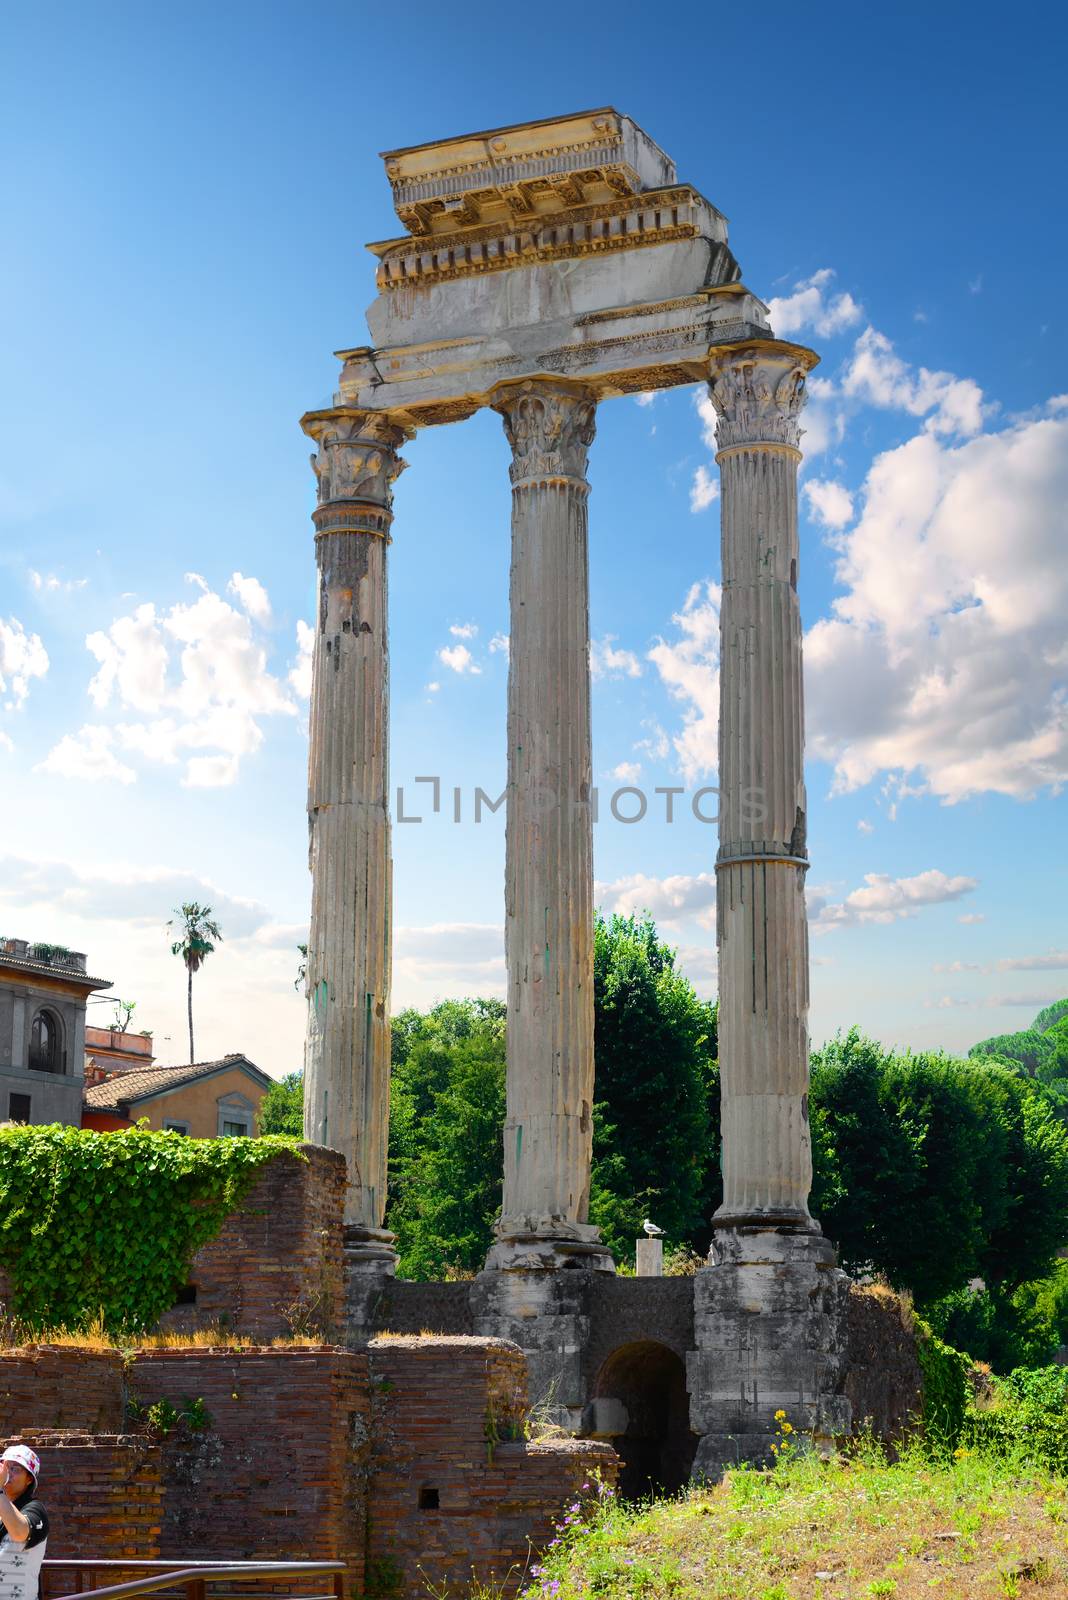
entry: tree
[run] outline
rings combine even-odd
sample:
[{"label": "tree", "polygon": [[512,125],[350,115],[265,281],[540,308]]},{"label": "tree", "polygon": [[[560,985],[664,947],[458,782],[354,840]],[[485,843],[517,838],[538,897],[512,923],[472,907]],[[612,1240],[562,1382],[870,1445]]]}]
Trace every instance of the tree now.
[{"label": "tree", "polygon": [[969,1052],[970,1059],[992,1059],[1028,1076],[1041,1086],[1049,1103],[1062,1123],[1068,1126],[1068,998],[1054,1003],[1040,1011],[1029,1028],[1016,1033],[990,1037],[974,1045]]},{"label": "tree", "polygon": [[115,1009],[110,1025],[112,1031],[125,1032],[129,1025],[136,1007],[136,1002],[129,1002],[114,996],[111,1001]]},{"label": "tree", "polygon": [[1047,1276],[1063,1236],[1068,1206],[1068,1137],[1053,1116],[1041,1089],[1012,1069],[985,1058],[956,1059],[938,1055],[894,1055],[853,1029],[814,1054],[811,1097],[814,1167],[812,1206],[851,1271],[878,1271],[926,1307],[981,1277],[993,1292],[1010,1297],[1020,1285]]},{"label": "tree", "polygon": [[282,1079],[273,1082],[264,1095],[260,1103],[259,1130],[260,1135],[281,1134],[303,1137],[303,1072],[298,1070],[285,1075]]},{"label": "tree", "polygon": [[206,959],[223,939],[217,923],[212,919],[212,908],[193,902],[183,904],[175,910],[174,917],[166,923],[169,929],[179,927],[181,936],[171,943],[171,953],[183,960],[187,974],[187,998],[190,1062],[195,1063],[192,997],[192,982],[194,973],[200,969]]},{"label": "tree", "polygon": [[717,1008],[699,999],[689,981],[675,969],[676,951],[660,940],[651,917],[598,916],[595,923],[594,966],[596,1102],[593,1111],[594,1158],[591,1183],[591,1215],[616,1258],[633,1258],[635,1237],[646,1215],[662,1227],[669,1247],[707,1241],[710,1203],[718,1182],[718,1076],[715,1069]]},{"label": "tree", "polygon": [[438,1278],[447,1267],[471,1270],[481,1266],[492,1239],[492,1225],[500,1206],[503,1170],[502,1131],[505,1107],[505,1006],[497,1000],[447,1000],[423,1014],[410,1008],[393,1019],[388,1207],[387,1224],[397,1233],[400,1272],[412,1278]]}]

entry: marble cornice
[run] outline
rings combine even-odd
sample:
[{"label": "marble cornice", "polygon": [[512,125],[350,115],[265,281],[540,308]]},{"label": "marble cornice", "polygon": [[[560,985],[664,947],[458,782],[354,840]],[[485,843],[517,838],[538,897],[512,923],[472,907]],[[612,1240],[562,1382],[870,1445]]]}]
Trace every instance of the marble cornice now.
[{"label": "marble cornice", "polygon": [[378,289],[385,292],[413,284],[437,283],[537,263],[573,259],[605,252],[640,248],[708,235],[710,221],[722,221],[721,215],[692,186],[674,186],[617,200],[512,218],[465,230],[424,237],[405,236],[367,246],[380,259],[376,279]]}]

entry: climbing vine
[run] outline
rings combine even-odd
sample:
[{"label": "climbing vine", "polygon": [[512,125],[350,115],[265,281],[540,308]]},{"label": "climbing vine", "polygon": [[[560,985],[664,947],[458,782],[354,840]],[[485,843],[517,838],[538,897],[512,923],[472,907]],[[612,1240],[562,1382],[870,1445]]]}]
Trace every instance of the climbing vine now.
[{"label": "climbing vine", "polygon": [[968,1358],[940,1340],[918,1316],[916,1320],[917,1352],[923,1380],[923,1421],[924,1435],[930,1446],[938,1453],[957,1446],[964,1420],[968,1397]]},{"label": "climbing vine", "polygon": [[195,1252],[213,1236],[242,1199],[257,1170],[280,1151],[297,1151],[296,1140],[280,1137],[199,1140],[140,1128],[105,1133],[59,1126],[0,1126],[0,1262],[10,1278],[12,1311],[32,1328],[82,1328],[97,1320],[111,1333],[132,1333],[151,1328],[174,1302]]}]

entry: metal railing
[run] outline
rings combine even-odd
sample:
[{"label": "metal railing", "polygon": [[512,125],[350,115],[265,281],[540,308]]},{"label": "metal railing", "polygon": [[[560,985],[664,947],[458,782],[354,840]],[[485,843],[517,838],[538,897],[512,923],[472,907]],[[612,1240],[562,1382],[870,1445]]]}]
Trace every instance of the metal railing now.
[{"label": "metal railing", "polygon": [[[184,1594],[185,1600],[251,1600],[255,1590],[247,1587],[268,1585],[271,1597],[279,1596],[281,1585],[291,1579],[330,1579],[329,1593],[288,1595],[285,1600],[345,1600],[345,1564],[340,1561],[232,1561],[228,1562],[77,1558],[73,1559],[46,1559],[42,1565],[43,1592],[52,1600],[74,1600],[90,1594],[94,1600],[130,1600],[134,1597],[168,1591]],[[138,1573],[138,1578],[101,1587],[94,1580],[101,1575],[108,1577],[121,1573]],[[58,1595],[56,1583],[48,1580],[65,1576],[68,1585],[73,1577],[74,1588]],[[229,1587],[235,1583],[244,1586],[236,1590]]]}]

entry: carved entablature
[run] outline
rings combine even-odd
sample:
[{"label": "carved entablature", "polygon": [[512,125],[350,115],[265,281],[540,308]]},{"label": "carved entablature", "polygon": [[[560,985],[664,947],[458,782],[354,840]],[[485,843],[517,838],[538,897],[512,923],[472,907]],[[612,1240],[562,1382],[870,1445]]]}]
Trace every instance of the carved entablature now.
[{"label": "carved entablature", "polygon": [[392,186],[398,216],[413,235],[426,236],[492,220],[520,219],[674,183],[674,164],[632,120],[609,107],[564,117],[517,125],[384,153],[386,172]]},{"label": "carved entablature", "polygon": [[534,263],[580,258],[606,252],[662,245],[669,241],[723,235],[716,239],[730,263],[717,266],[717,281],[734,281],[740,274],[726,247],[721,215],[690,186],[675,186],[594,204],[579,204],[565,215],[540,216],[513,206],[507,217],[497,224],[437,234],[432,238],[404,238],[376,243],[368,247],[378,256],[377,287],[385,292],[416,283],[436,283]]},{"label": "carved entablature", "polygon": [[586,487],[587,454],[596,430],[596,400],[583,387],[533,380],[514,386],[504,386],[492,397],[492,406],[500,413],[513,456],[509,474],[514,488],[541,482],[565,479]]},{"label": "carved entablature", "polygon": [[718,451],[755,445],[781,445],[797,450],[802,432],[798,420],[806,400],[806,374],[819,360],[813,351],[781,341],[758,340],[733,348],[721,348],[712,352],[710,361],[709,390],[717,415],[716,435]]},{"label": "carved entablature", "polygon": [[308,413],[302,419],[303,430],[318,443],[318,451],[309,458],[317,479],[319,507],[333,506],[340,502],[359,502],[389,509],[392,503],[392,484],[407,464],[396,452],[404,439],[412,436],[412,430],[395,422],[386,414],[348,407],[338,407],[323,411]]}]

